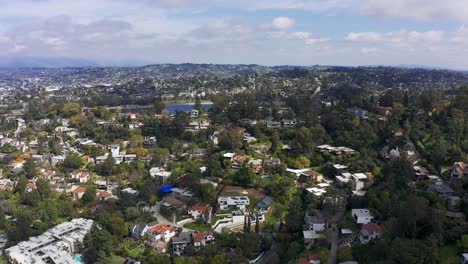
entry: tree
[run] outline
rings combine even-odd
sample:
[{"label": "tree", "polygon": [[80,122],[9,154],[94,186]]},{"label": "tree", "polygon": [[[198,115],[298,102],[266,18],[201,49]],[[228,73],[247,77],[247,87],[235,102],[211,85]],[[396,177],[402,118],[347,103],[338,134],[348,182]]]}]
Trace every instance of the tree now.
[{"label": "tree", "polygon": [[202,104],[200,98],[197,96],[195,99],[194,109],[198,111],[200,111],[204,108],[202,108]]},{"label": "tree", "polygon": [[260,232],[260,228],[259,217],[257,214],[256,221],[255,232],[258,234]]},{"label": "tree", "polygon": [[21,175],[23,176],[20,176],[16,185],[15,186],[15,192],[22,193],[23,193],[25,189],[28,182],[28,180],[25,176]]},{"label": "tree", "polygon": [[274,155],[277,152],[280,145],[281,144],[280,139],[279,133],[275,131],[272,136],[271,138],[271,142],[270,153]]},{"label": "tree", "polygon": [[51,189],[49,184],[45,179],[41,178],[36,181],[36,186],[39,193],[41,195],[42,199],[48,199],[50,195],[51,191]]},{"label": "tree", "polygon": [[293,233],[300,232],[302,229],[303,213],[301,200],[299,196],[294,196],[294,197],[290,204],[287,215],[286,216],[286,226],[289,232]]},{"label": "tree", "polygon": [[73,155],[68,155],[65,159],[63,165],[65,168],[72,169],[79,169],[82,165],[83,161],[81,157],[75,154],[71,154]]},{"label": "tree", "polygon": [[28,179],[32,179],[36,174],[36,165],[33,158],[31,157],[27,159],[26,160],[24,164],[24,170],[25,174]]},{"label": "tree", "polygon": [[161,114],[163,110],[164,110],[166,106],[164,102],[159,99],[160,100],[157,100],[153,103],[153,107],[156,114]]},{"label": "tree", "polygon": [[103,261],[102,260],[111,255],[113,251],[112,236],[108,231],[103,228],[99,228],[95,223],[89,233],[85,236],[84,241],[84,247],[83,256],[87,263],[94,263],[99,260]]},{"label": "tree", "polygon": [[86,187],[86,190],[84,194],[83,195],[82,200],[84,204],[88,204],[93,203],[96,199],[96,188],[94,185],[90,185]]},{"label": "tree", "polygon": [[108,176],[112,175],[113,171],[113,167],[115,164],[115,159],[111,156],[109,156],[104,162],[95,166],[95,171],[99,174],[103,176]]}]

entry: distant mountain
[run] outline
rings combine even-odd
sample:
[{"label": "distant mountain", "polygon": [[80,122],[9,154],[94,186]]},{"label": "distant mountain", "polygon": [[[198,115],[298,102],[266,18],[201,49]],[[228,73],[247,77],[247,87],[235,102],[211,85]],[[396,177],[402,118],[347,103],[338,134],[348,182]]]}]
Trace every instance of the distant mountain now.
[{"label": "distant mountain", "polygon": [[53,58],[49,57],[0,57],[0,68],[56,68],[75,67],[79,67],[100,66],[99,64],[93,61],[81,59],[68,58],[54,57]]}]

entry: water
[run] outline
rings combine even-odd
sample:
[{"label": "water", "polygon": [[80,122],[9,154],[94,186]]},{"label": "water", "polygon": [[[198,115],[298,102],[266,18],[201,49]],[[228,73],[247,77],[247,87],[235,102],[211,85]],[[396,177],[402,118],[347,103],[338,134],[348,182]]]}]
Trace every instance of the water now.
[{"label": "water", "polygon": [[[171,105],[166,105],[166,106],[164,110],[165,111],[171,114],[175,114],[177,111],[181,111],[188,112],[193,110],[194,108],[194,104],[169,104]],[[202,104],[202,110],[203,108],[206,112],[207,111],[212,108],[212,104]]]}]

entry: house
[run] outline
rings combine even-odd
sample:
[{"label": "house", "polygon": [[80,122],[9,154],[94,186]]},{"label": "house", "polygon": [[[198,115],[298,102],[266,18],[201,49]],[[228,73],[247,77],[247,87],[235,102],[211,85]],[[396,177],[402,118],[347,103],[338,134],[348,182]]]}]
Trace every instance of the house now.
[{"label": "house", "polygon": [[75,174],[72,174],[71,178],[76,180],[81,183],[87,183],[90,177],[90,176],[89,172],[83,171],[84,172],[79,172]]},{"label": "house", "polygon": [[268,121],[267,122],[267,128],[281,128],[281,122],[275,121],[270,121],[272,120]]},{"label": "house", "polygon": [[171,192],[173,196],[184,201],[191,201],[195,196],[195,194],[193,192],[186,188],[182,189],[183,188],[172,188]]},{"label": "house", "polygon": [[235,155],[232,160],[232,168],[238,169],[242,168],[242,167],[244,163],[248,158],[248,156],[246,155]]},{"label": "house", "polygon": [[159,224],[148,228],[147,232],[149,240],[152,242],[169,242],[171,238],[175,236],[175,229],[173,226],[165,224]]},{"label": "house", "polygon": [[295,119],[283,119],[282,122],[284,127],[287,128],[292,128],[296,126],[297,124],[297,120]]},{"label": "house", "polygon": [[460,264],[468,264],[468,253],[463,253],[460,257]]},{"label": "house", "polygon": [[334,164],[333,167],[334,168],[336,173],[339,174],[344,172],[344,170],[345,170],[349,167],[341,164]]},{"label": "house", "polygon": [[267,196],[266,195],[263,199],[258,202],[256,206],[257,210],[259,210],[268,211],[271,207],[273,203],[273,199],[271,197]]},{"label": "house", "polygon": [[305,217],[304,215],[304,222],[305,224],[304,229],[307,230],[311,230],[317,232],[323,232],[326,228],[327,224],[323,215],[319,210],[315,210],[312,212],[312,216],[307,210]]},{"label": "house", "polygon": [[248,196],[222,196],[218,197],[218,203],[220,207],[221,210],[225,210],[231,208],[239,209],[242,210],[246,209],[246,206],[248,206],[250,201]]},{"label": "house", "polygon": [[132,237],[137,238],[142,237],[147,234],[148,229],[157,225],[158,225],[158,222],[154,221],[146,224],[144,223],[138,223],[134,225],[130,228],[130,231],[132,235]]},{"label": "house", "polygon": [[432,184],[428,186],[428,189],[435,192],[441,196],[445,199],[447,199],[455,194],[455,191],[441,181],[438,181],[434,184]]},{"label": "house", "polygon": [[151,147],[156,145],[157,144],[157,140],[156,137],[152,136],[154,137],[145,137],[144,140],[143,145],[146,147]]},{"label": "house", "polygon": [[115,199],[116,197],[109,191],[98,191],[96,195],[96,198],[100,201],[105,201],[111,199]]},{"label": "house", "polygon": [[325,238],[324,234],[320,232],[318,232],[314,230],[303,230],[304,244],[307,247],[309,247],[313,245],[320,239],[321,239]]},{"label": "house", "polygon": [[207,150],[205,149],[195,149],[194,151],[193,149],[192,156],[194,158],[204,158],[207,154]]},{"label": "house", "polygon": [[30,182],[26,184],[26,191],[28,192],[32,192],[33,190],[37,190],[36,184],[32,182]]},{"label": "house", "polygon": [[190,243],[191,245],[192,238],[192,234],[189,232],[181,232],[178,237],[173,237],[171,241],[171,243],[172,253],[175,254],[179,255],[183,254],[186,248]]},{"label": "house", "polygon": [[80,218],[76,218],[69,222],[65,222],[51,228],[39,236],[33,237],[26,241],[22,241],[16,245],[5,250],[5,254],[7,257],[9,263],[23,264],[24,263],[77,263],[75,258],[82,248],[85,237],[92,227],[94,222],[93,220]]},{"label": "house", "polygon": [[192,219],[196,220],[200,220],[206,223],[211,223],[212,209],[212,207],[208,205],[194,205],[196,206],[192,206],[188,211],[188,214],[191,215]]},{"label": "house", "polygon": [[382,228],[378,225],[375,223],[370,222],[370,223],[365,224],[362,226],[361,231],[359,234],[359,241],[362,243],[367,243],[372,240],[375,239],[380,238],[382,235]]},{"label": "house", "polygon": [[311,193],[316,196],[319,197],[321,196],[327,192],[326,190],[322,188],[313,187],[311,188],[307,188],[306,191],[309,191],[307,192]]},{"label": "house", "polygon": [[12,161],[9,165],[10,168],[15,171],[20,171],[23,167],[25,163],[25,161],[23,160],[16,160],[18,161],[14,160],[16,161]]},{"label": "house", "polygon": [[375,109],[378,113],[382,115],[387,116],[390,114],[393,109],[392,107],[378,106],[376,106]]},{"label": "house", "polygon": [[360,108],[354,107],[350,108],[347,108],[346,110],[347,112],[352,114],[360,118],[361,119],[368,119],[368,111]]},{"label": "house", "polygon": [[198,249],[205,246],[205,245],[213,243],[215,238],[213,232],[200,232],[202,233],[197,233],[193,234],[193,241],[194,247]]},{"label": "house", "polygon": [[315,254],[305,257],[301,258],[298,260],[298,264],[320,264],[320,254]]},{"label": "house", "polygon": [[263,161],[260,159],[253,159],[255,160],[250,160],[248,163],[249,166],[257,173],[258,173],[262,170],[263,166],[262,168]]},{"label": "house", "polygon": [[279,165],[280,163],[281,165],[281,160],[278,158],[272,158],[265,160],[264,165],[265,163],[265,167],[269,168],[273,168]]},{"label": "house", "polygon": [[366,174],[362,173],[354,173],[356,174],[352,174],[353,186],[355,191],[359,191],[362,190],[367,187],[367,184],[369,180]]},{"label": "house", "polygon": [[107,182],[103,180],[97,180],[93,183],[95,183],[97,189],[102,190],[106,190],[107,188]]},{"label": "house", "polygon": [[454,165],[451,170],[451,178],[460,179],[464,177],[468,176],[468,163],[460,162],[455,162]]},{"label": "house", "polygon": [[152,167],[149,172],[151,177],[153,177],[159,184],[163,185],[167,179],[168,178],[172,175],[172,173],[164,170],[164,169],[157,167]]},{"label": "house", "polygon": [[127,154],[125,155],[124,156],[124,162],[126,163],[130,163],[136,159],[137,157],[137,155],[135,154]]},{"label": "house", "polygon": [[223,156],[224,159],[232,161],[234,157],[236,154],[234,153],[224,153]]},{"label": "house", "polygon": [[323,180],[323,175],[320,173],[311,169],[307,169],[309,170],[304,171],[301,173],[300,173],[298,181],[303,182],[311,182],[311,181],[316,183],[318,182],[322,182]]},{"label": "house", "polygon": [[195,110],[190,111],[189,114],[190,112],[190,117],[193,118],[198,118],[199,115],[199,111],[194,109]]},{"label": "house", "polygon": [[352,215],[355,220],[357,224],[366,224],[372,221],[373,217],[369,209],[352,209]]},{"label": "house", "polygon": [[132,195],[137,195],[139,192],[130,187],[124,189],[120,192]]},{"label": "house", "polygon": [[120,155],[120,145],[109,145],[108,148],[110,150],[112,157],[114,157],[115,159],[115,157]]},{"label": "house", "polygon": [[81,199],[86,191],[86,188],[84,187],[79,187],[73,191],[72,192],[72,198],[76,200],[77,200]]},{"label": "house", "polygon": [[175,196],[169,195],[171,196],[165,196],[163,199],[163,201],[162,206],[173,209],[179,212],[182,212],[186,210],[187,206],[184,202],[181,201],[174,197]]}]

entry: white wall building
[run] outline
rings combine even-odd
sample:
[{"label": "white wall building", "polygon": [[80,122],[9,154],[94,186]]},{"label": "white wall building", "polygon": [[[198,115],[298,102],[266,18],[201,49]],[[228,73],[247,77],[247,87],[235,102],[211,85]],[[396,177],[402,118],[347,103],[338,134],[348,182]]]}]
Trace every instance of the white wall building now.
[{"label": "white wall building", "polygon": [[357,224],[366,224],[370,222],[374,218],[368,209],[352,209],[352,215],[355,220]]},{"label": "white wall building", "polygon": [[41,264],[51,263],[72,264],[76,264],[73,254],[77,253],[82,249],[82,245],[85,235],[90,231],[93,224],[93,220],[78,218],[71,221],[60,224],[50,229],[40,236],[32,237],[27,241],[23,241],[16,245],[5,250],[9,263],[20,264],[28,264],[32,263]]},{"label": "white wall building", "polygon": [[221,211],[229,208],[234,208],[243,210],[248,206],[250,201],[248,197],[249,196],[221,196],[219,197],[218,198],[218,203],[220,207]]}]

